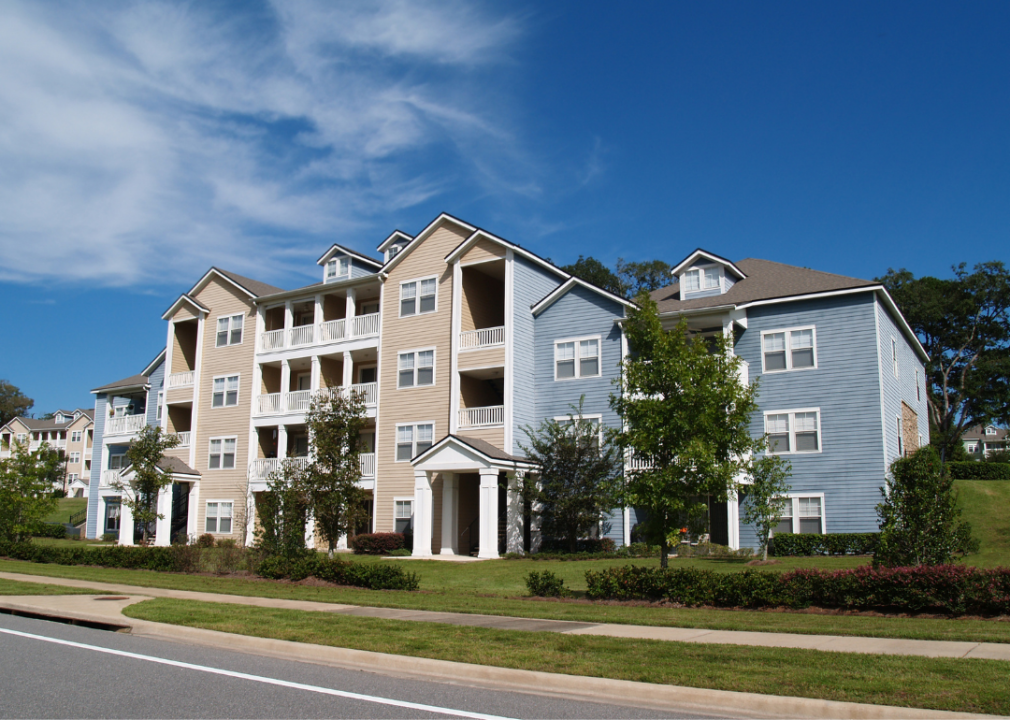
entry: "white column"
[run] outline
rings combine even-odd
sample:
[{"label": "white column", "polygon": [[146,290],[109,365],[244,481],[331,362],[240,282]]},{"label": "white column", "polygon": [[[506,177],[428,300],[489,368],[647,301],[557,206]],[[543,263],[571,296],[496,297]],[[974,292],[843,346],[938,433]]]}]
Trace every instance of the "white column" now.
[{"label": "white column", "polygon": [[[530,550],[534,553],[539,551],[541,545],[542,537],[540,527],[540,514],[542,507],[541,503],[535,502],[531,504],[531,546]],[[539,476],[531,476],[530,481],[535,483],[539,486]]]},{"label": "white column", "polygon": [[120,518],[119,545],[128,546],[132,546],[134,537],[134,519],[131,510],[124,501],[120,508]]},{"label": "white column", "polygon": [[432,557],[432,496],[431,479],[427,471],[415,470],[414,474],[415,478],[413,510],[413,547],[412,556],[417,557]]},{"label": "white column", "polygon": [[343,370],[342,385],[346,388],[353,384],[353,360],[351,352],[345,351],[343,354]]},{"label": "white column", "polygon": [[285,425],[279,425],[277,429],[278,436],[277,439],[277,456],[280,461],[284,460],[287,456],[287,431]]},{"label": "white column", "polygon": [[306,519],[305,532],[304,536],[305,542],[305,546],[310,549],[314,548],[315,534],[315,524],[314,517],[310,512]]},{"label": "white column", "polygon": [[200,533],[201,528],[198,523],[199,519],[198,515],[200,507],[200,483],[195,481],[191,486],[188,498],[188,509],[187,534],[191,539],[195,539]]},{"label": "white column", "polygon": [[321,365],[319,357],[316,355],[311,356],[311,390],[313,394],[317,393],[320,387],[320,383]]},{"label": "white column", "polygon": [[346,291],[346,308],[345,312],[347,328],[346,331],[349,337],[352,331],[353,323],[352,319],[356,313],[356,292],[354,288],[348,288]]},{"label": "white column", "polygon": [[171,544],[171,537],[172,485],[168,485],[159,492],[157,503],[157,511],[162,517],[156,520],[154,545],[159,546],[167,546]]},{"label": "white column", "polygon": [[442,535],[440,555],[454,555],[458,553],[458,476],[453,473],[442,473],[443,482],[442,497],[442,526],[441,531]]},{"label": "white column", "polygon": [[507,472],[508,481],[507,504],[507,535],[506,550],[510,553],[524,554],[523,532],[524,528],[523,505],[522,496],[520,490],[521,481],[520,472]]},{"label": "white column", "polygon": [[631,544],[631,534],[630,511],[630,507],[625,507],[623,510],[623,541],[625,547]]},{"label": "white column", "polygon": [[255,540],[254,532],[256,516],[255,515],[255,494],[247,483],[246,512],[246,532],[245,543],[246,547],[252,546]]},{"label": "white column", "polygon": [[315,331],[317,334],[317,341],[321,338],[318,336],[318,327],[324,320],[324,296],[321,294],[316,294],[314,300],[314,324],[317,328]]},{"label": "white column", "polygon": [[462,270],[458,260],[453,265],[453,281],[451,297],[451,304],[450,381],[450,407],[448,432],[454,434],[458,432],[458,423],[460,404],[460,382],[458,368],[459,339],[461,324]]},{"label": "white column", "polygon": [[285,333],[285,346],[288,346],[288,338],[290,331],[294,326],[293,309],[293,305],[291,300],[285,300],[285,307],[284,325]]},{"label": "white column", "polygon": [[254,341],[256,344],[254,347],[254,351],[260,349],[259,346],[260,339],[265,332],[266,324],[266,307],[260,304],[257,308],[255,323],[255,330]]},{"label": "white column", "polygon": [[493,468],[481,468],[480,473],[479,502],[479,528],[480,541],[478,557],[491,559],[499,557],[498,548],[498,470]]},{"label": "white column", "polygon": [[739,506],[737,496],[735,492],[731,492],[728,497],[727,502],[728,542],[728,546],[733,550],[738,550],[740,546],[739,529]]},{"label": "white column", "polygon": [[288,359],[281,360],[281,374],[280,381],[281,403],[282,403],[281,410],[283,412],[287,410],[286,404],[287,400],[287,396],[290,391],[290,365]]}]

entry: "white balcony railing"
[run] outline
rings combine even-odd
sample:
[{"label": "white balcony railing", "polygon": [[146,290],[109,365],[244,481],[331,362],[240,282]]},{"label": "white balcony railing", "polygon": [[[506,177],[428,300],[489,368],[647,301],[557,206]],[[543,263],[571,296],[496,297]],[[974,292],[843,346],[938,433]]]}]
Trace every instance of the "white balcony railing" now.
[{"label": "white balcony railing", "polygon": [[292,347],[300,345],[311,344],[314,339],[314,325],[308,325],[298,326],[290,329],[290,338],[289,343]]},{"label": "white balcony railing", "polygon": [[312,399],[312,392],[309,390],[299,391],[286,393],[285,404],[285,410],[289,412],[304,412],[308,410]]},{"label": "white balcony railing", "polygon": [[344,340],[346,332],[346,324],[344,319],[338,319],[319,324],[319,338],[320,342],[330,342]]},{"label": "white balcony railing", "polygon": [[626,458],[626,469],[633,472],[638,471],[650,470],[653,468],[653,464],[650,459],[639,456],[629,452]]},{"label": "white balcony railing", "polygon": [[101,475],[100,484],[101,487],[113,487],[119,482],[121,470],[104,470]]},{"label": "white balcony railing", "polygon": [[505,344],[505,330],[504,326],[495,327],[461,332],[459,339],[459,350],[480,349],[501,346]]},{"label": "white balcony railing", "polygon": [[374,453],[359,453],[360,470],[361,476],[367,478],[374,478],[375,476],[376,462]]},{"label": "white balcony railing", "polygon": [[191,431],[183,431],[175,433],[175,434],[179,441],[178,447],[183,448],[187,448],[190,446],[191,438]]},{"label": "white balcony railing", "polygon": [[281,412],[282,402],[282,397],[281,393],[275,393],[271,394],[262,394],[257,397],[257,411],[262,414],[278,413]]},{"label": "white balcony railing", "polygon": [[67,443],[66,439],[58,439],[50,441],[50,445],[55,448],[60,449],[64,449]]},{"label": "white balcony railing", "polygon": [[376,381],[371,383],[362,383],[354,384],[350,386],[352,392],[359,393],[362,397],[362,402],[367,406],[375,405],[377,397],[377,385]]},{"label": "white balcony railing", "polygon": [[119,435],[136,433],[140,431],[146,423],[146,415],[129,415],[109,418],[106,424],[105,431],[105,435]]},{"label": "white balcony railing", "polygon": [[284,347],[284,329],[265,332],[261,335],[261,350],[270,350]]},{"label": "white balcony railing", "polygon": [[167,388],[170,389],[190,387],[194,385],[195,371],[186,371],[184,372],[173,373],[168,376]]},{"label": "white balcony railing", "polygon": [[351,335],[356,338],[372,336],[378,334],[379,330],[379,323],[380,313],[373,313],[371,314],[356,316],[352,319],[352,330]]},{"label": "white balcony railing", "polygon": [[494,406],[478,407],[461,409],[459,412],[459,429],[501,426],[504,424],[504,409],[503,405]]},{"label": "white balcony railing", "polygon": [[[275,458],[259,458],[250,463],[248,471],[248,476],[250,480],[259,481],[266,481],[271,473],[278,471],[285,459]],[[309,457],[293,457],[286,459],[292,461],[301,467],[305,467],[310,461]]]}]

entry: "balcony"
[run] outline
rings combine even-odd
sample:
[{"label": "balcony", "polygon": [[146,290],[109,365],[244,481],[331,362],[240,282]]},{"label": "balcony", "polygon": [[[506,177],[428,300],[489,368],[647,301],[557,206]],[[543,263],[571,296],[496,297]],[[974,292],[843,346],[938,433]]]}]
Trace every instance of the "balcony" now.
[{"label": "balcony", "polygon": [[299,391],[286,393],[284,403],[285,409],[289,412],[305,412],[309,410],[312,398],[312,390]]},{"label": "balcony", "polygon": [[459,351],[482,349],[503,346],[505,342],[505,330],[504,326],[465,331],[461,332],[459,338]]},{"label": "balcony", "polygon": [[187,371],[183,372],[173,373],[168,376],[167,385],[167,389],[172,389],[192,387],[194,385],[195,373],[194,371]]},{"label": "balcony", "polygon": [[278,458],[259,458],[250,463],[248,471],[249,480],[253,481],[266,482],[271,474],[280,470],[282,465],[286,461],[290,461],[300,468],[306,467],[310,463],[310,458],[306,457],[293,457],[284,459]]},{"label": "balcony", "polygon": [[125,435],[137,433],[146,425],[146,415],[128,415],[109,418],[106,424],[105,431],[105,436],[116,435]]},{"label": "balcony", "polygon": [[314,340],[314,325],[305,325],[296,327],[290,329],[289,334],[289,346],[293,347],[301,345],[312,344]]},{"label": "balcony", "polygon": [[478,407],[459,409],[458,424],[460,430],[478,428],[504,426],[504,405],[497,405],[495,406]]},{"label": "balcony", "polygon": [[[313,396],[312,391],[305,390],[285,393],[260,394],[256,398],[256,414],[263,415],[289,413],[303,413],[309,410]],[[320,390],[315,394],[320,398],[328,398],[331,392],[341,392],[346,398],[349,392],[361,394],[363,403],[367,407],[374,407],[377,399],[377,383],[356,383],[348,387],[338,387]]]},{"label": "balcony", "polygon": [[274,393],[270,394],[265,394],[257,396],[257,404],[256,409],[259,414],[273,414],[281,412],[283,398],[281,393]]},{"label": "balcony", "polygon": [[120,481],[121,475],[121,471],[117,470],[104,470],[101,475],[100,482],[100,487],[107,488],[115,487]]},{"label": "balcony", "polygon": [[651,460],[634,454],[629,452],[626,457],[626,471],[632,472],[641,471],[647,471],[653,469],[653,464]]},{"label": "balcony", "polygon": [[376,458],[375,453],[359,453],[360,471],[361,476],[365,478],[374,478],[376,473]]},{"label": "balcony", "polygon": [[190,446],[191,438],[191,431],[183,431],[175,433],[175,437],[180,441],[177,447],[182,448],[187,448]]},{"label": "balcony", "polygon": [[319,324],[320,332],[320,342],[331,342],[344,340],[346,336],[346,324],[345,319],[338,319]]},{"label": "balcony", "polygon": [[326,343],[365,338],[377,336],[379,331],[380,312],[323,322],[316,325],[306,325],[265,332],[260,335],[259,350],[264,351],[278,350],[287,347],[296,347],[318,343]]}]

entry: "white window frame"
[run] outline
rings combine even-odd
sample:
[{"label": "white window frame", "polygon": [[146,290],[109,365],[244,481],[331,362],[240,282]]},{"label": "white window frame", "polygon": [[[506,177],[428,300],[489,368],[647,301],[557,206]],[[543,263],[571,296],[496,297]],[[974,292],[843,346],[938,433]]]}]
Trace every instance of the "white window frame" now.
[{"label": "white window frame", "polygon": [[[404,318],[415,317],[424,314],[430,314],[438,312],[438,275],[432,275],[403,281],[400,284],[398,314],[400,318]],[[430,310],[421,311],[420,307],[422,283],[426,281],[433,281],[435,289],[434,296],[434,308]],[[403,295],[404,287],[412,284],[415,286],[415,293],[413,298],[414,308],[414,313],[403,314]]]},{"label": "white window frame", "polygon": [[[413,524],[414,514],[414,496],[396,496],[393,498],[394,510],[394,532],[396,528],[397,520],[408,519],[410,520],[409,528],[413,531],[414,523]],[[410,511],[409,515],[399,515],[399,503],[409,503]]]},{"label": "white window frame", "polygon": [[917,402],[921,402],[921,393],[920,378],[920,374],[919,370],[915,370],[916,394]]},{"label": "white window frame", "polygon": [[[216,535],[229,535],[234,534],[234,501],[230,499],[225,500],[209,499],[205,503],[205,515],[204,532]],[[209,505],[215,504],[215,530],[208,530],[209,510]],[[229,521],[229,529],[227,533],[220,530],[220,520],[226,516]],[[225,516],[221,514],[222,506],[229,506],[230,510],[229,514]]]},{"label": "white window frame", "polygon": [[79,430],[71,431],[71,442],[81,442],[83,437],[83,431]]},{"label": "white window frame", "polygon": [[[814,370],[818,369],[817,335],[816,326],[812,325],[807,325],[761,331],[761,362],[763,374],[773,374],[789,372]],[[793,368],[791,340],[793,332],[812,331],[813,366],[808,367]],[[785,346],[786,368],[779,370],[767,370],[765,356],[765,336],[776,334],[785,334]]]},{"label": "white window frame", "polygon": [[816,498],[820,500],[820,509],[821,535],[827,535],[826,520],[826,511],[824,493],[810,492],[791,492],[781,497],[790,500],[791,509],[790,507],[792,526],[792,534],[801,534],[799,530],[800,526],[799,503],[800,499],[809,499]]},{"label": "white window frame", "polygon": [[28,437],[28,433],[16,433],[15,439],[18,444],[22,444],[26,442]]},{"label": "white window frame", "polygon": [[82,453],[79,451],[74,451],[69,453],[68,458],[68,463],[75,464],[79,464],[81,461],[81,457]]},{"label": "white window frame", "polygon": [[77,481],[79,478],[79,474],[77,473],[68,473],[67,479],[69,484]]},{"label": "white window frame", "polygon": [[[724,279],[725,273],[723,266],[716,264],[710,264],[708,265],[696,265],[685,271],[682,275],[682,291],[684,295],[717,289],[722,293],[725,287]],[[698,285],[697,289],[687,289],[687,276],[693,273],[698,273]],[[717,282],[713,285],[707,286],[707,278],[713,275],[717,276]]]},{"label": "white window frame", "polygon": [[[598,432],[599,446],[603,447],[604,426],[601,413],[595,414],[584,414],[580,417],[584,421],[596,421],[598,424]],[[563,425],[570,423],[574,425],[580,418],[576,415],[555,416],[553,420]]]},{"label": "white window frame", "polygon": [[[556,339],[553,346],[554,350],[553,362],[554,366],[554,381],[569,381],[592,378],[599,378],[603,377],[602,350],[603,347],[601,335],[584,336]],[[558,346],[566,343],[574,343],[575,353],[574,352],[575,372],[574,376],[567,378],[558,378],[558,361],[557,356]],[[581,342],[593,340],[597,341],[597,353],[596,357],[598,370],[597,374],[591,375],[581,375],[581,362],[582,358],[580,352]]]},{"label": "white window frame", "polygon": [[[216,436],[208,438],[208,454],[207,467],[209,471],[234,470],[238,468],[238,436]],[[233,467],[224,467],[224,458],[227,453],[224,452],[225,444],[226,440],[233,440],[235,444]],[[211,459],[215,454],[220,456],[218,467],[211,467]],[[213,452],[213,443],[220,440],[220,450],[217,454]]]},{"label": "white window frame", "polygon": [[899,371],[898,350],[896,338],[891,337],[892,361],[892,370],[895,378],[899,378]]},{"label": "white window frame", "polygon": [[[245,313],[236,313],[225,316],[220,316],[215,319],[215,348],[239,346],[243,344],[245,335]],[[232,342],[232,336],[235,329],[233,326],[233,320],[237,317],[242,318],[241,336],[238,342]],[[220,320],[228,320],[227,342],[223,344],[219,343],[220,327]]]},{"label": "white window frame", "polygon": [[[436,422],[432,420],[430,421],[420,421],[409,423],[396,423],[394,433],[394,462],[399,463],[409,463],[411,459],[417,455],[418,434],[417,430],[418,426],[430,425],[432,429],[432,445],[434,445],[436,434]],[[411,437],[411,457],[405,460],[398,459],[399,439],[399,434],[400,428],[408,427],[412,428]]]},{"label": "white window frame", "polygon": [[[325,271],[324,280],[328,282],[334,281],[339,278],[346,278],[350,276],[351,264],[350,256],[342,255],[343,256],[334,257],[327,261]],[[331,275],[330,271],[331,266],[335,269]],[[341,273],[341,265],[345,266]]]},{"label": "white window frame", "polygon": [[904,452],[903,425],[903,419],[899,414],[896,418],[897,440],[898,457],[903,458],[905,454]]},{"label": "white window frame", "polygon": [[158,391],[157,396],[156,415],[156,419],[159,423],[162,419],[163,413],[164,395],[164,391]]},{"label": "white window frame", "polygon": [[993,426],[987,426],[985,429],[985,436],[997,436],[998,434],[997,429]]},{"label": "white window frame", "polygon": [[[436,383],[437,351],[436,347],[432,346],[402,351],[397,352],[396,386],[398,390],[402,389],[406,390],[435,387]],[[432,352],[432,381],[430,384],[418,385],[419,354],[423,352]],[[408,355],[413,355],[413,384],[406,386],[400,385],[400,357]]]},{"label": "white window frame", "polygon": [[[764,428],[767,435],[768,417],[774,415],[789,415],[789,444],[790,450],[782,452],[772,452],[770,446],[765,452],[770,455],[796,455],[801,456],[822,454],[824,447],[821,410],[818,406],[814,408],[807,408],[772,410],[764,411]],[[816,413],[816,428],[818,449],[813,451],[796,451],[796,427],[795,416],[800,413]],[[815,495],[803,495],[812,497]]]},{"label": "white window frame", "polygon": [[[240,402],[241,373],[213,376],[211,380],[212,387],[210,395],[212,410],[218,410],[237,407]],[[220,379],[224,379],[224,389],[222,393],[222,404],[219,406],[214,405],[214,396],[217,394],[214,388],[214,384]],[[236,402],[232,404],[227,404],[228,392],[228,380],[234,377],[236,381],[235,392]]]}]

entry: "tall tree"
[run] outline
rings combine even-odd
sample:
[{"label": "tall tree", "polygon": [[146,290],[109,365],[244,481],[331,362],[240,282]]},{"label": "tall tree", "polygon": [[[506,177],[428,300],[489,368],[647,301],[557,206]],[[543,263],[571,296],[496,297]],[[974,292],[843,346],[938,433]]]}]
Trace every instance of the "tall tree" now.
[{"label": "tall tree", "polygon": [[134,522],[142,527],[142,544],[147,545],[150,525],[164,516],[158,512],[157,506],[159,494],[163,488],[170,486],[173,482],[170,474],[164,472],[158,467],[164,456],[164,452],[178,445],[180,440],[174,435],[163,433],[160,426],[145,425],[131,443],[126,453],[133,475],[132,482],[117,481],[112,486],[121,492],[121,502],[131,510]]},{"label": "tall tree", "polygon": [[313,459],[301,474],[299,482],[303,491],[308,510],[314,519],[316,529],[328,544],[328,553],[332,557],[337,542],[341,536],[353,534],[355,530],[367,516],[365,508],[367,494],[359,485],[361,474],[360,464],[361,434],[365,426],[365,411],[361,395],[332,392],[315,398],[305,418],[313,448]]},{"label": "tall tree", "polygon": [[669,550],[668,536],[684,519],[704,511],[706,495],[717,502],[726,501],[735,490],[737,476],[750,472],[751,454],[763,447],[764,439],[751,437],[749,430],[750,417],[757,409],[756,386],[743,383],[740,375],[741,359],[731,353],[725,337],[693,338],[684,319],[670,332],[664,331],[654,302],[643,292],[636,297],[637,307],[631,310],[624,325],[632,354],[624,360],[619,394],[611,395],[610,404],[624,420],[625,428],[615,436],[622,447],[633,453],[642,469],[630,472],[626,482],[627,503],[647,510],[646,536],[661,547],[661,565],[667,567]]},{"label": "tall tree", "polygon": [[34,401],[23,394],[19,388],[6,380],[0,378],[0,427],[16,417],[23,416],[34,406]]},{"label": "tall tree", "polygon": [[580,255],[575,263],[561,266],[562,270],[614,294],[624,296],[623,287],[617,275],[600,261],[592,257],[584,257]]},{"label": "tall tree", "polygon": [[578,540],[600,525],[606,513],[619,505],[621,497],[621,454],[605,437],[601,443],[602,428],[596,423],[583,417],[583,398],[566,421],[543,420],[537,428],[524,427],[530,445],[519,445],[540,469],[539,477],[535,479],[528,475],[523,478],[520,488],[523,496],[537,512],[541,522],[540,529],[543,536],[565,541],[570,552],[576,552]]},{"label": "tall tree", "polygon": [[617,276],[621,284],[624,296],[629,297],[637,296],[641,291],[650,292],[671,284],[673,280],[670,273],[672,266],[667,262],[660,260],[637,262],[625,262],[623,258],[619,258],[617,262]]},{"label": "tall tree", "polygon": [[927,276],[916,279],[910,271],[889,269],[886,275],[878,280],[884,284],[930,356],[926,371],[929,383],[927,398],[933,443],[940,449],[941,459],[950,459],[964,432],[974,426],[1010,422],[1010,273],[1001,261],[977,264],[969,274],[964,263],[954,267],[954,279],[940,279]]},{"label": "tall tree", "polygon": [[260,494],[256,509],[258,522],[255,533],[256,546],[267,556],[293,560],[305,552],[306,503],[304,494],[300,488],[303,468],[289,458],[283,462],[278,470],[271,473],[267,480],[267,491]]},{"label": "tall tree", "polygon": [[19,542],[28,540],[41,526],[44,518],[55,509],[57,502],[53,495],[54,481],[62,477],[63,453],[44,442],[37,451],[29,451],[28,444],[14,441],[11,457],[0,460],[0,540]]},{"label": "tall tree", "polygon": [[743,522],[755,526],[762,554],[762,560],[767,560],[769,543],[782,514],[790,487],[788,480],[791,469],[790,463],[778,455],[767,455],[754,461],[751,470],[751,483],[742,488],[745,494]]}]

